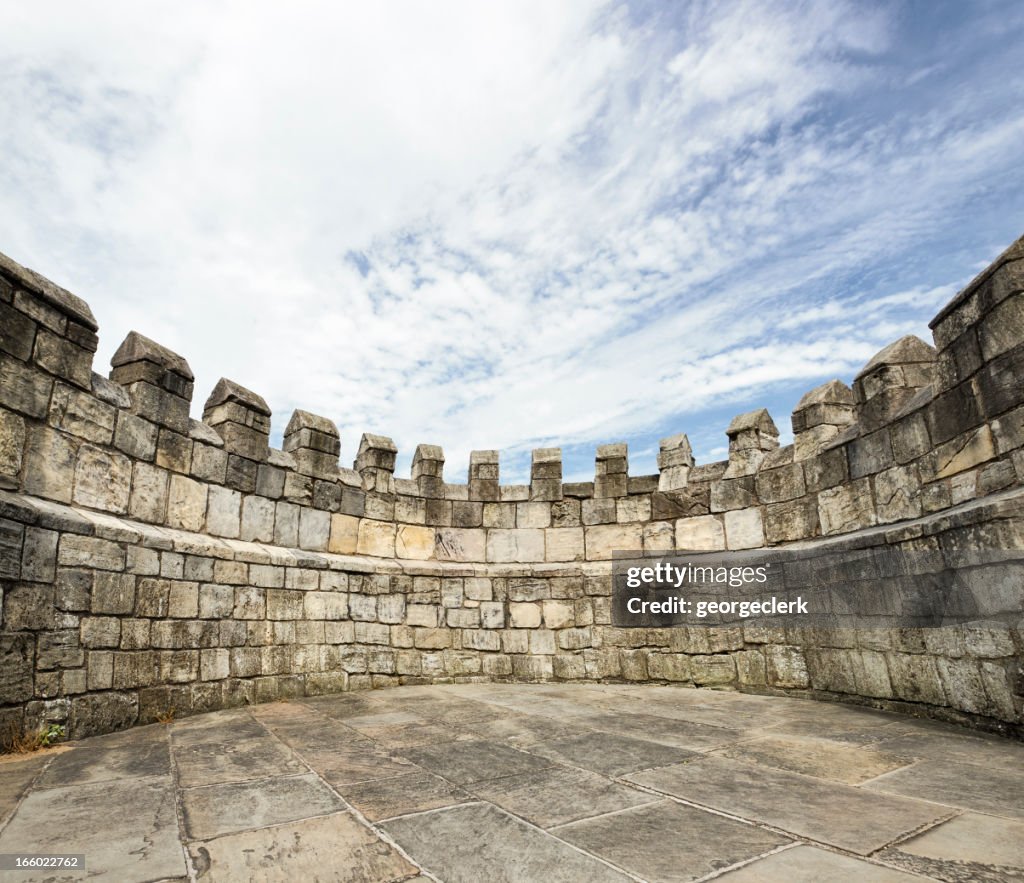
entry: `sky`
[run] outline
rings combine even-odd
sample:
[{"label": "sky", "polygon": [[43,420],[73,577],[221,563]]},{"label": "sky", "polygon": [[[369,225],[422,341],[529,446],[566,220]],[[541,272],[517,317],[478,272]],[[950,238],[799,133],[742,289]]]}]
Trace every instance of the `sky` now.
[{"label": "sky", "polygon": [[527,481],[532,447],[562,446],[566,481],[590,480],[596,445],[627,441],[632,475],[654,473],[659,438],[687,431],[699,464],[726,457],[725,429],[734,414],[767,406],[787,443],[792,408],[805,391],[836,376],[848,383],[877,350],[906,333],[931,341],[927,323],[945,302],[1024,231],[1024,5],[1017,2],[593,2],[589,0],[395,3],[7,3],[0,9],[0,250],[88,300],[100,325],[99,374],[132,328],[184,355],[196,375],[194,417],[221,375],[260,393],[272,407],[275,444],[295,407],[337,422],[346,466],[367,430],[395,438],[403,478],[418,442],[444,446],[447,481],[464,482],[470,450],[500,448],[503,482]]}]

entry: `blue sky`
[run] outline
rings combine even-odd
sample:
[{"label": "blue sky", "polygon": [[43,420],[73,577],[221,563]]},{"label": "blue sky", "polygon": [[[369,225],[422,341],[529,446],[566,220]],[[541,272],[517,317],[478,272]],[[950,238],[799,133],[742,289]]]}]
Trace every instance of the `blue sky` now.
[{"label": "blue sky", "polygon": [[237,380],[269,400],[277,439],[295,406],[328,416],[341,427],[343,461],[352,460],[363,430],[394,436],[404,476],[417,442],[443,445],[448,481],[463,481],[470,449],[501,448],[503,481],[524,480],[532,447],[562,445],[567,480],[589,479],[596,444],[629,441],[632,475],[654,472],[658,438],[686,430],[700,463],[724,457],[726,424],[735,413],[766,405],[788,441],[790,410],[805,390],[836,376],[848,382],[877,350],[907,332],[930,339],[926,323],[946,300],[1024,230],[1024,67],[1024,7],[1016,3],[554,3],[354,4],[5,4],[0,13],[0,127],[0,249],[88,299],[100,323],[99,371],[131,328],[184,354],[197,374],[195,413],[220,375]]}]

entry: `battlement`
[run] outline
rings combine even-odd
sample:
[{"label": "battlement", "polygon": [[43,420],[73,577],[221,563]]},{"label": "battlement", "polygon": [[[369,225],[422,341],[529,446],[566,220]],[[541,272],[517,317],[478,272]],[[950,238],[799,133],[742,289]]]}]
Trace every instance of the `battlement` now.
[{"label": "battlement", "polygon": [[[1013,671],[1024,651],[1021,635],[947,647],[822,644],[816,636],[746,632],[676,636],[641,628],[628,639],[610,627],[610,561],[614,552],[747,550],[860,536],[855,542],[913,544],[929,530],[961,531],[1008,548],[1024,548],[1023,517],[986,501],[1024,485],[1024,238],[960,293],[932,322],[934,346],[911,335],[882,348],[849,383],[833,378],[802,396],[791,416],[794,443],[781,447],[776,420],[763,408],[736,416],[726,428],[728,460],[698,465],[684,432],[660,440],[656,475],[630,475],[628,445],[617,441],[596,448],[593,482],[564,482],[560,447],[533,450],[528,485],[502,485],[498,450],[472,451],[464,484],[445,472],[445,451],[435,443],[416,446],[408,478],[394,475],[398,449],[388,437],[364,432],[350,469],[339,462],[342,439],[330,418],[298,409],[288,419],[281,450],[270,447],[271,410],[261,395],[226,377],[215,383],[198,422],[190,417],[195,380],[186,358],[133,330],[115,352],[107,378],[93,370],[99,326],[83,300],[0,255],[0,604],[0,715],[67,717],[69,703],[84,715],[75,732],[100,731],[125,724],[91,717],[95,704],[128,703],[124,721],[147,720],[172,693],[179,707],[196,710],[303,690],[310,691],[467,676],[537,679],[622,678],[855,695],[1019,723],[1022,694]],[[884,673],[855,673],[885,652]]]},{"label": "battlement", "polygon": [[[580,560],[605,554],[611,545],[737,548],[785,543],[913,518],[1021,483],[1019,354],[1022,244],[1020,239],[934,319],[935,347],[911,335],[886,346],[847,384],[836,378],[806,393],[791,416],[794,444],[780,448],[778,428],[765,408],[736,416],[726,429],[730,456],[724,463],[697,465],[684,432],[661,440],[657,475],[630,476],[627,444],[620,442],[597,447],[593,482],[563,483],[560,448],[533,450],[529,485],[501,485],[499,451],[473,451],[465,483],[445,480],[443,448],[428,443],[416,447],[409,479],[394,475],[398,449],[388,437],[364,433],[351,470],[339,464],[341,439],[331,419],[297,409],[288,420],[282,451],[269,447],[271,410],[259,394],[226,377],[217,382],[204,405],[202,422],[189,419],[195,379],[186,358],[133,330],[112,357],[108,381],[92,371],[98,326],[85,302],[5,257],[0,258],[3,306],[3,439],[0,486],[39,497],[163,525],[245,540],[264,538],[313,550],[328,549],[391,557],[398,532],[417,538],[403,550],[419,559],[482,552],[481,559]],[[520,531],[509,551],[500,532]],[[481,531],[471,542],[463,531]]]}]

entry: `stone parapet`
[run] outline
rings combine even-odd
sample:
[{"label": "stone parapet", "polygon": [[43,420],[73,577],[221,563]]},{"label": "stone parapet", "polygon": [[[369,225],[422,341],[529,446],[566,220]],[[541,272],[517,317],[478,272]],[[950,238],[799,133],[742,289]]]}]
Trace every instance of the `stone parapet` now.
[{"label": "stone parapet", "polygon": [[[833,647],[789,635],[784,645],[744,638],[742,646],[697,652],[705,637],[680,650],[678,633],[632,646],[608,624],[607,574],[613,553],[752,549],[870,537],[882,543],[904,542],[899,532],[950,523],[964,535],[1024,544],[993,506],[1024,488],[1024,275],[1019,241],[933,321],[936,347],[905,337],[871,359],[849,387],[835,379],[803,396],[792,415],[794,443],[781,447],[773,417],[764,408],[735,417],[728,427],[729,460],[697,465],[683,433],[661,440],[657,475],[631,476],[624,442],[598,448],[593,482],[563,482],[561,448],[541,448],[532,453],[529,485],[501,485],[498,451],[472,452],[467,484],[445,483],[441,447],[419,445],[409,478],[395,477],[397,446],[385,435],[363,434],[352,470],[337,467],[341,441],[333,422],[301,410],[291,415],[281,451],[269,448],[271,411],[262,397],[226,379],[215,385],[200,421],[188,418],[195,380],[185,358],[133,331],[118,349],[109,380],[91,371],[97,328],[87,304],[0,256],[0,489],[4,490],[0,578],[0,669],[21,674],[0,675],[0,712],[26,721],[90,697],[111,691],[133,695],[139,713],[173,697],[191,710],[290,690],[383,685],[403,678],[510,677],[670,679],[666,672],[701,671],[691,682],[704,685],[732,670],[736,687],[817,691],[948,709],[978,720],[1011,722],[1020,709],[1020,685],[1010,674],[1022,648],[994,636],[1002,655],[974,659],[911,648]],[[346,574],[326,591],[359,596],[343,616],[341,598],[310,602],[332,616],[295,615],[313,577],[306,572]],[[870,659],[875,670],[853,683],[883,683],[877,656],[884,655],[890,693],[845,692],[835,671]],[[379,670],[338,668],[350,652],[380,659]],[[954,676],[972,683],[973,707],[956,706]],[[144,663],[151,682],[131,685],[130,668]],[[915,699],[908,684],[916,677],[932,685]],[[195,652],[183,669],[166,653]],[[702,667],[697,655],[733,654]],[[955,523],[966,506],[975,515],[971,525]]]}]

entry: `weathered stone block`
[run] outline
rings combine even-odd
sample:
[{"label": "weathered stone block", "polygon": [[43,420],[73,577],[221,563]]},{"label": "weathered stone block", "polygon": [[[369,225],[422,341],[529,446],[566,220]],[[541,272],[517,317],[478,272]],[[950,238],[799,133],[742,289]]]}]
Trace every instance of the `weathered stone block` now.
[{"label": "weathered stone block", "polygon": [[81,391],[62,383],[57,383],[54,388],[49,410],[48,421],[54,427],[81,439],[103,445],[109,444],[112,440],[117,412],[114,408],[89,393]]},{"label": "weathered stone block", "polygon": [[767,505],[764,509],[764,527],[766,540],[770,544],[789,542],[816,536],[818,532],[818,510],[813,498]]},{"label": "weathered stone block", "polygon": [[796,647],[773,645],[765,645],[764,650],[767,664],[768,682],[771,686],[783,688],[805,688],[810,684],[805,660],[800,650]]},{"label": "weathered stone block", "polygon": [[131,492],[128,511],[131,516],[140,520],[160,524],[164,523],[168,502],[169,472],[144,462],[136,462],[134,466]]},{"label": "weathered stone block", "polygon": [[638,524],[617,524],[615,525],[596,525],[585,528],[585,547],[587,560],[607,560],[612,558],[614,551],[642,551],[643,535],[642,525]]},{"label": "weathered stone block", "polygon": [[242,495],[237,491],[225,487],[211,486],[208,492],[208,499],[206,515],[206,530],[213,535],[228,538],[238,538],[240,534],[241,512],[241,501]]},{"label": "weathered stone block", "polygon": [[755,507],[745,509],[724,512],[724,523],[727,547],[731,550],[757,548],[764,545],[764,532],[760,508]]},{"label": "weathered stone block", "polygon": [[493,529],[486,532],[486,560],[490,562],[538,562],[544,560],[545,547],[544,542],[544,531],[540,529],[517,529],[513,530]]},{"label": "weathered stone block", "polygon": [[804,495],[806,491],[802,466],[798,463],[767,470],[763,470],[756,475],[756,492],[762,503],[776,503],[788,501]]},{"label": "weathered stone block", "polygon": [[127,512],[130,492],[132,469],[131,461],[124,455],[106,452],[90,445],[83,445],[79,451],[75,472],[73,502],[87,507],[120,514]]},{"label": "weathered stone block", "polygon": [[327,549],[331,525],[331,513],[325,511],[303,507],[300,511],[299,526],[299,548],[315,551],[322,551]]},{"label": "weathered stone block", "polygon": [[12,704],[27,701],[33,697],[33,660],[35,641],[31,635],[23,634],[1,634],[0,639],[0,704]]},{"label": "weathered stone block", "polygon": [[356,550],[358,554],[379,557],[395,557],[396,529],[395,524],[387,522],[364,519],[359,524]]},{"label": "weathered stone block", "polygon": [[888,667],[893,690],[895,696],[909,701],[924,702],[935,705],[948,705],[937,670],[934,657],[917,654],[887,653]]},{"label": "weathered stone block", "polygon": [[856,530],[876,523],[873,500],[870,487],[870,480],[866,478],[848,484],[822,491],[819,495],[819,514],[822,531],[825,535]]},{"label": "weathered stone block", "polygon": [[426,560],[433,557],[435,549],[435,529],[431,527],[423,527],[415,525],[399,525],[396,532],[395,545],[396,554],[398,558],[415,560]]},{"label": "weathered stone block", "polygon": [[675,547],[680,550],[695,551],[713,551],[725,549],[725,534],[722,519],[712,515],[700,515],[689,518],[678,519],[675,525]]},{"label": "weathered stone block", "polygon": [[95,575],[90,609],[93,613],[114,614],[131,614],[135,608],[135,575],[128,573],[119,573],[99,571]]},{"label": "weathered stone block", "polygon": [[544,531],[545,539],[545,560],[551,562],[582,561],[584,556],[584,530],[580,527],[574,528],[552,528]]},{"label": "weathered stone block", "polygon": [[25,581],[52,582],[55,578],[57,558],[58,532],[36,527],[25,527],[22,544],[20,525],[12,535],[10,528],[2,530],[3,550],[0,554],[0,574],[5,578],[18,578],[18,553],[20,550],[20,578]]},{"label": "weathered stone block", "polygon": [[916,465],[898,466],[877,474],[873,479],[875,504],[878,521],[884,523],[919,517],[921,513],[920,482]]}]

